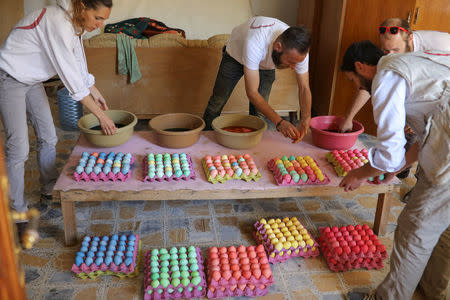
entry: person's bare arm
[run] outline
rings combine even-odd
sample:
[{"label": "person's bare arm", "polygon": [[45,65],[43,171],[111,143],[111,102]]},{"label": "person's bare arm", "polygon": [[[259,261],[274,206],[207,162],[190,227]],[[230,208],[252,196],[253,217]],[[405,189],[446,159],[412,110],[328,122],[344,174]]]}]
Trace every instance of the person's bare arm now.
[{"label": "person's bare arm", "polygon": [[103,110],[99,105],[95,103],[94,99],[90,93],[89,95],[83,98],[83,99],[79,101],[90,111],[98,118],[101,127],[103,131],[106,135],[111,135],[115,134],[117,129],[113,121],[107,116]]},{"label": "person's bare arm", "polygon": [[296,74],[296,76],[298,87],[298,97],[301,117],[298,126],[298,128],[300,135],[295,142],[302,140],[308,131],[311,118],[311,107],[312,97],[309,82],[309,72],[301,74]]},{"label": "person's bare arm", "polygon": [[370,94],[369,92],[365,90],[359,89],[354,98],[353,99],[352,103],[346,115],[344,120],[340,125],[339,131],[342,132],[351,131],[353,127],[352,119],[353,121],[353,119],[359,111],[367,102],[370,98]]},{"label": "person's bare arm", "polygon": [[255,107],[259,111],[268,119],[275,124],[279,124],[278,129],[284,136],[292,139],[297,141],[299,134],[298,130],[290,122],[286,121],[282,121],[282,119],[265,100],[258,91],[259,83],[259,70],[250,70],[244,66],[244,76],[246,93],[250,101]]}]

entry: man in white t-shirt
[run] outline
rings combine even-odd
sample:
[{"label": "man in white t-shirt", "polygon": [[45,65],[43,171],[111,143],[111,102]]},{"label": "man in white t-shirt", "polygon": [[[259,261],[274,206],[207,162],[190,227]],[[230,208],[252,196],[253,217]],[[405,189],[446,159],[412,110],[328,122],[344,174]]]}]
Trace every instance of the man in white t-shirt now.
[{"label": "man in white t-shirt", "polygon": [[[290,27],[286,24],[276,19],[267,17],[255,17],[234,28],[224,50],[213,91],[203,117],[206,123],[206,129],[210,131],[212,121],[215,117],[219,116],[240,78],[244,75],[246,92],[250,102],[249,114],[263,116],[272,122],[283,135],[297,142],[303,138],[309,128],[311,105],[311,94],[309,84],[308,66],[311,35],[306,27]],[[301,118],[297,128],[289,122],[281,118],[271,107],[268,103],[270,92],[275,76],[275,68],[290,68],[296,71]]]},{"label": "man in white t-shirt", "polygon": [[[385,54],[398,53],[403,53],[428,50],[450,51],[450,34],[445,32],[431,31],[412,31],[409,26],[408,22],[399,18],[391,18],[384,21],[378,28],[379,37],[381,48]],[[340,130],[343,132],[348,131],[352,129],[352,121],[355,116],[370,98],[370,95],[366,90],[360,89],[355,97],[351,106],[346,116],[344,121],[340,126]]]}]

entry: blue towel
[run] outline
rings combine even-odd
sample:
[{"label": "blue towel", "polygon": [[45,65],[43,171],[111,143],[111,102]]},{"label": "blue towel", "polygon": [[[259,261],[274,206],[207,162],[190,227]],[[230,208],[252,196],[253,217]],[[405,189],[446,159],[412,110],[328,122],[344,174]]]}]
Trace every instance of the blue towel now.
[{"label": "blue towel", "polygon": [[118,34],[116,37],[118,53],[118,70],[119,74],[124,75],[129,74],[130,78],[130,83],[132,84],[139,80],[142,76],[140,71],[136,54],[134,46],[135,40],[124,34]]}]

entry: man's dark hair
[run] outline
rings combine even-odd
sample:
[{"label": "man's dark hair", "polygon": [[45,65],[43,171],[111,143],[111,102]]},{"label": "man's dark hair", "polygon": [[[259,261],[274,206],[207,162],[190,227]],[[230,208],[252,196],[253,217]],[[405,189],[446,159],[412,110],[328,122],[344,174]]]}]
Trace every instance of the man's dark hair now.
[{"label": "man's dark hair", "polygon": [[283,32],[278,38],[278,40],[281,44],[283,49],[295,49],[301,54],[307,53],[310,47],[311,43],[311,34],[308,28],[304,26],[299,26],[297,27],[290,27]]},{"label": "man's dark hair", "polygon": [[355,62],[360,62],[369,65],[373,66],[377,64],[380,58],[384,55],[383,51],[370,41],[366,40],[361,42],[356,42],[350,45],[348,49],[347,49],[343,58],[343,62],[341,66],[341,71],[356,72],[355,67]]}]

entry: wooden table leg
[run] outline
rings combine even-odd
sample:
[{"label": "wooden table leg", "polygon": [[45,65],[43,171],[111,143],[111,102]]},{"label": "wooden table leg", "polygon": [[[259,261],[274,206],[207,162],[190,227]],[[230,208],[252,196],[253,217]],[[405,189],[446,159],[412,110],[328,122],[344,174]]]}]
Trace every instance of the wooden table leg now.
[{"label": "wooden table leg", "polygon": [[383,235],[385,234],[389,216],[391,204],[391,194],[389,193],[382,193],[378,195],[378,200],[377,204],[373,231],[378,235]]},{"label": "wooden table leg", "polygon": [[62,198],[61,203],[61,204],[64,226],[65,242],[66,246],[71,246],[77,243],[77,239],[76,216],[75,211],[75,202],[69,201],[64,201]]}]

